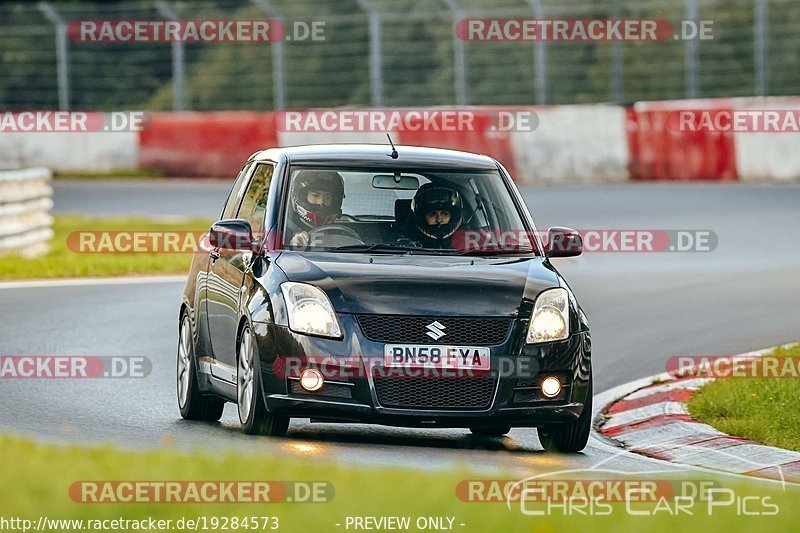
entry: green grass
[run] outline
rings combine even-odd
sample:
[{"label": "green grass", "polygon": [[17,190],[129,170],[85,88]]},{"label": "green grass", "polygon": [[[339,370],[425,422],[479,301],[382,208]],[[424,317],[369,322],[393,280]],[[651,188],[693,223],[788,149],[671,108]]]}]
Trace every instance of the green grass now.
[{"label": "green grass", "polygon": [[168,222],[156,221],[144,218],[93,218],[61,215],[54,218],[54,236],[50,244],[50,251],[45,255],[33,258],[12,255],[0,257],[0,280],[13,280],[46,278],[108,276],[122,275],[183,273],[187,271],[191,263],[193,253],[77,253],[69,248],[67,242],[68,237],[75,232],[99,231],[206,231],[210,225],[209,220],[195,219],[178,222]]},{"label": "green grass", "polygon": [[117,178],[124,179],[149,179],[162,178],[164,174],[159,171],[144,169],[120,169],[108,172],[58,172],[54,173],[54,179],[61,179],[99,180],[112,180]]},{"label": "green grass", "polygon": [[[575,531],[612,532],[627,531],[669,532],[680,531],[783,531],[792,529],[800,518],[800,506],[795,505],[799,493],[791,486],[785,492],[778,486],[761,482],[713,478],[717,485],[734,491],[736,497],[757,496],[748,502],[748,511],[766,511],[763,498],[780,508],[776,516],[737,516],[735,502],[707,513],[707,502],[697,502],[691,515],[672,516],[663,509],[654,516],[632,516],[625,511],[625,504],[615,503],[609,516],[564,515],[564,510],[553,510],[549,516],[523,515],[518,504],[464,502],[457,497],[455,488],[462,479],[484,479],[468,469],[429,471],[331,464],[325,443],[284,439],[278,442],[263,437],[264,448],[249,452],[219,451],[215,453],[183,452],[167,449],[139,452],[120,451],[111,447],[85,448],[39,444],[18,437],[0,436],[4,459],[0,474],[0,517],[18,517],[37,521],[39,516],[60,519],[167,519],[215,517],[278,516],[281,531],[345,531],[346,516],[411,516],[454,516],[454,531],[525,531],[542,532]],[[333,484],[334,498],[326,503],[208,504],[104,503],[77,503],[69,497],[69,488],[74,482],[88,480],[208,481],[213,480],[284,481],[324,481]],[[563,457],[535,453],[518,464],[527,464],[525,472],[515,472],[499,479],[516,479],[571,467]],[[653,512],[653,505],[633,504],[635,510]],[[403,449],[399,452],[429,453],[429,449]],[[597,472],[593,478],[609,480],[610,474]],[[667,479],[663,474],[649,475],[650,479]],[[697,482],[703,475],[683,476]],[[528,509],[542,510],[542,504],[532,504]]]},{"label": "green grass", "polygon": [[[800,378],[784,378],[753,379],[747,378],[718,379],[706,385],[693,395],[688,404],[690,414],[695,418],[731,435],[742,437],[765,444],[782,448],[800,451]],[[774,355],[800,357],[800,345],[787,349],[777,349]]]}]

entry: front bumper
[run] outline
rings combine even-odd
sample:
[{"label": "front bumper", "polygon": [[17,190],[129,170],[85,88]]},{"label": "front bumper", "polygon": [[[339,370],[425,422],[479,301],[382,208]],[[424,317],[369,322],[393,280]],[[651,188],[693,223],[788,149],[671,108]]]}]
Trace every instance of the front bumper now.
[{"label": "front bumper", "polygon": [[[564,341],[524,347],[526,320],[515,320],[510,332],[502,344],[491,346],[491,362],[493,385],[491,401],[477,408],[388,407],[382,403],[370,366],[382,358],[384,344],[364,339],[353,315],[339,315],[344,334],[344,340],[318,338],[295,333],[285,327],[262,323],[253,324],[261,359],[263,398],[269,411],[279,415],[331,422],[368,423],[409,427],[530,427],[575,421],[580,415],[588,396],[591,371],[591,343],[588,331],[574,333]],[[329,382],[335,386],[337,394],[304,393],[286,376],[284,357],[345,356],[363,366],[356,371],[336,372]],[[543,375],[558,375],[564,385],[563,393],[554,399],[545,399],[538,391],[537,386]]]}]

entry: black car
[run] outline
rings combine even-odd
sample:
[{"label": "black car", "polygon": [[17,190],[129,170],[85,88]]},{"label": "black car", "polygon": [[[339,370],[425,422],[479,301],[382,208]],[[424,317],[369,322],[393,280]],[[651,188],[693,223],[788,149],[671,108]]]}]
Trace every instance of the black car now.
[{"label": "black car", "polygon": [[180,413],[187,420],[219,420],[225,402],[236,402],[244,433],[283,435],[293,417],[319,422],[357,422],[412,427],[464,427],[481,436],[501,436],[514,427],[537,427],[542,444],[547,450],[576,451],[585,448],[590,430],[592,395],[591,346],[588,322],[573,294],[549,258],[580,255],[583,245],[577,231],[553,227],[542,240],[508,172],[494,159],[482,155],[423,147],[366,145],[319,145],[264,150],[251,156],[235,180],[218,222],[213,224],[203,245],[194,258],[180,308],[177,378]]}]

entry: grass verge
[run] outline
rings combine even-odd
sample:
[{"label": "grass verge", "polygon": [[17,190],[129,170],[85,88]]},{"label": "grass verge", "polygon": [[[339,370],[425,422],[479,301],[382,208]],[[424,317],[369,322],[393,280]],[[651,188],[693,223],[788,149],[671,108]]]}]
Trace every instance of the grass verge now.
[{"label": "grass verge", "polygon": [[[410,516],[412,532],[419,517],[452,517],[454,531],[532,531],[536,532],[581,531],[612,532],[626,531],[673,532],[683,527],[687,531],[779,531],[793,529],[800,515],[796,489],[760,482],[726,478],[708,478],[717,488],[731,491],[709,508],[708,500],[698,499],[678,514],[668,511],[669,503],[662,504],[659,512],[653,503],[617,503],[591,508],[581,501],[582,511],[569,511],[563,501],[548,510],[546,504],[528,502],[523,508],[517,501],[508,507],[505,502],[479,503],[462,501],[455,492],[460,481],[481,478],[467,469],[459,470],[420,471],[397,468],[338,466],[327,461],[325,443],[283,439],[279,441],[264,438],[264,449],[253,452],[226,452],[204,453],[161,450],[134,453],[108,447],[84,448],[40,444],[16,437],[0,436],[0,447],[7,459],[0,471],[0,518],[20,517],[36,523],[39,517],[86,520],[147,519],[173,520],[172,531],[179,531],[174,521],[183,519],[264,516],[277,517],[282,531],[347,531],[347,517]],[[207,504],[203,503],[85,503],[72,499],[69,491],[74,482],[87,481],[200,481],[221,480],[278,481],[323,481],[332,484],[334,497],[326,503]],[[531,475],[570,468],[562,457],[531,453],[528,473],[519,472],[504,479],[518,479]],[[664,480],[664,474],[640,475],[632,472],[622,479],[643,478]],[[697,484],[702,476],[694,474],[680,482]],[[746,497],[749,516],[744,516],[739,502]],[[594,479],[608,480],[610,475],[601,469]],[[59,529],[79,530],[80,526],[74,524]]]},{"label": "grass verge", "polygon": [[144,218],[91,218],[68,215],[57,215],[54,221],[54,236],[50,244],[50,251],[45,255],[33,258],[11,255],[0,257],[0,280],[10,280],[73,277],[96,277],[123,275],[150,274],[172,274],[186,272],[190,266],[193,253],[77,253],[69,249],[67,239],[73,232],[86,231],[203,231],[209,229],[210,221],[201,219],[194,219],[178,222],[168,222],[156,221]]},{"label": "grass verge", "polygon": [[[800,403],[800,377],[789,378],[756,378],[718,379],[707,384],[692,396],[688,404],[690,414],[696,419],[706,423],[727,434],[746,438],[764,444],[792,450],[800,451],[800,412],[797,407]],[[779,348],[773,354],[778,357],[800,357],[800,345],[786,349]]]},{"label": "grass verge", "polygon": [[164,177],[163,173],[154,170],[140,169],[121,169],[109,172],[58,172],[54,173],[54,179],[85,180],[103,180],[126,179],[155,179]]}]

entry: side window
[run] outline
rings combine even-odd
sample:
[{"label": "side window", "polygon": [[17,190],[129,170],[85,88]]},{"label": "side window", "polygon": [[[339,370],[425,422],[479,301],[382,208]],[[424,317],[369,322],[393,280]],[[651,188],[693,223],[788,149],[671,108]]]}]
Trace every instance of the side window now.
[{"label": "side window", "polygon": [[235,181],[225,205],[220,219],[227,219],[234,218],[240,203],[241,197],[246,180],[253,163],[247,163],[240,172]]},{"label": "side window", "polygon": [[247,220],[250,224],[253,230],[253,234],[257,236],[264,232],[264,226],[267,203],[267,198],[274,169],[274,165],[267,163],[258,164],[242,201],[237,218]]}]

